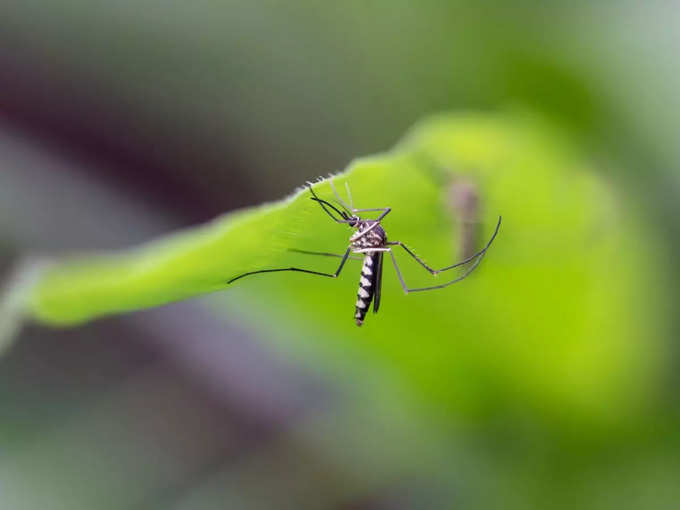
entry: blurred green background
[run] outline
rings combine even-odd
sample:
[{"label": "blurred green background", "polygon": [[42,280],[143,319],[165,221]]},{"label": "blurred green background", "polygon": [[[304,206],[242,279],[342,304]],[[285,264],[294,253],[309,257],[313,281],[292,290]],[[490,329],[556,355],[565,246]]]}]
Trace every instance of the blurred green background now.
[{"label": "blurred green background", "polygon": [[[279,198],[306,180],[344,168],[353,157],[388,150],[418,119],[440,111],[471,112],[491,118],[532,118],[531,124],[503,120],[505,136],[530,149],[525,160],[565,171],[565,183],[584,173],[598,183],[591,194],[564,193],[553,209],[540,169],[515,164],[503,177],[506,193],[484,217],[523,211],[521,230],[502,230],[495,264],[491,253],[478,280],[484,286],[450,288],[458,306],[471,303],[463,330],[423,338],[404,316],[412,305],[420,318],[424,307],[386,287],[402,321],[387,322],[389,315],[368,317],[374,330],[350,331],[352,297],[341,311],[324,307],[325,315],[306,319],[323,285],[314,283],[289,300],[290,279],[98,321],[70,330],[28,325],[0,360],[0,509],[171,508],[677,508],[680,473],[680,420],[677,397],[678,325],[673,304],[678,299],[678,177],[680,9],[674,2],[387,2],[381,0],[332,4],[312,2],[142,1],[25,0],[0,4],[0,269],[6,280],[22,256],[124,248],[210,219],[223,212]],[[512,299],[512,284],[543,289],[536,302]],[[562,287],[542,280],[568,259]],[[503,290],[486,316],[484,294],[496,283]],[[445,314],[447,302],[431,295],[425,305]],[[484,333],[483,344],[466,343],[458,360],[452,348]],[[570,246],[571,219],[586,233]],[[604,194],[625,221],[611,222]],[[622,242],[595,249],[604,232]],[[387,204],[408,217],[408,200]],[[449,147],[433,139],[439,155]],[[496,154],[482,145],[475,154]]]}]

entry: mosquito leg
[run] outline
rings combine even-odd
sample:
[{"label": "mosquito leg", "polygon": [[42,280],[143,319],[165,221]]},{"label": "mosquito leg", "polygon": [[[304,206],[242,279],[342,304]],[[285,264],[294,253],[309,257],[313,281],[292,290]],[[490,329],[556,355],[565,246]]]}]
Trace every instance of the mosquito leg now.
[{"label": "mosquito leg", "polygon": [[391,208],[389,207],[386,207],[382,208],[378,208],[356,209],[352,209],[352,212],[356,213],[359,212],[364,212],[383,211],[383,213],[374,221],[380,222],[390,211],[391,213]]},{"label": "mosquito leg", "polygon": [[[397,245],[401,247],[422,266],[433,275],[436,275],[440,273],[469,263],[476,259],[479,261],[489,248],[493,242],[500,228],[502,218],[500,216],[493,234],[483,249],[461,261],[438,270],[433,269],[404,244],[400,241],[395,241],[387,242],[388,245]],[[478,262],[476,262],[475,267]]]},{"label": "mosquito leg", "polygon": [[262,273],[289,271],[299,272],[316,275],[334,278],[337,278],[350,255],[351,248],[348,248],[343,256],[339,266],[335,273],[327,273],[314,271],[295,267],[258,270],[244,273],[227,281],[227,284],[230,284],[237,280],[247,276]]},{"label": "mosquito leg", "polygon": [[478,258],[473,267],[477,267],[476,266],[487,251],[495,239],[499,231],[502,220],[500,215],[497,224],[493,233],[491,237],[483,249],[460,262],[454,264],[450,266],[440,269],[437,273],[449,270],[460,266],[468,263],[477,258]]},{"label": "mosquito leg", "polygon": [[422,266],[433,275],[435,275],[439,272],[430,267],[429,265],[419,257],[404,244],[400,241],[388,241],[386,244],[394,246],[399,246],[401,247]]},{"label": "mosquito leg", "polygon": [[402,287],[405,293],[408,294],[409,290],[404,280],[393,253],[390,249],[389,251],[395,270],[395,271]]},{"label": "mosquito leg", "polygon": [[419,288],[409,288],[406,284],[400,271],[395,257],[392,251],[389,251],[399,280],[405,293],[432,290],[443,288],[458,282],[464,279],[472,273],[480,263],[483,258],[483,254],[479,256],[472,266],[462,275],[448,282],[438,285]]},{"label": "mosquito leg", "polygon": [[[310,251],[290,248],[289,251],[305,254],[312,255],[324,256],[341,258],[345,255],[339,254],[326,252],[322,252]],[[363,258],[350,255],[348,258],[350,260],[363,260]]]}]

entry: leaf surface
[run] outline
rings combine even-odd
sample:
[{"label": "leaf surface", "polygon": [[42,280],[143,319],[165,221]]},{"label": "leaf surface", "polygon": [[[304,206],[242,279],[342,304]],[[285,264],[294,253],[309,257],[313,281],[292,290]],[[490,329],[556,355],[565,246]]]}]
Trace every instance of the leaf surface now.
[{"label": "leaf surface", "polygon": [[[333,181],[342,194],[349,182],[355,207],[390,207],[394,210],[382,221],[390,240],[402,240],[436,269],[461,259],[464,244],[484,245],[502,213],[504,221],[497,239],[477,271],[469,278],[443,290],[404,295],[387,257],[380,314],[369,313],[361,330],[352,321],[361,262],[350,260],[337,280],[290,272],[256,275],[227,286],[227,280],[246,271],[294,266],[332,273],[340,260],[291,252],[289,248],[344,253],[351,230],[330,220],[304,188],[282,201],[225,215],[208,224],[120,253],[83,257],[57,263],[34,288],[30,308],[35,320],[54,325],[76,324],[110,314],[146,308],[214,291],[226,291],[227,300],[258,326],[274,334],[282,329],[312,340],[331,357],[350,350],[390,370],[437,405],[470,416],[479,416],[522,394],[524,406],[561,415],[616,419],[644,402],[653,390],[664,350],[659,329],[663,321],[656,305],[664,296],[663,286],[651,290],[647,282],[659,280],[659,266],[650,263],[660,246],[653,233],[625,210],[615,191],[564,136],[540,120],[520,115],[438,115],[417,125],[391,152],[356,160]],[[395,252],[406,281],[412,287],[444,282],[457,274],[442,273],[435,279],[400,249]],[[328,181],[314,184],[321,198],[333,199]],[[463,205],[471,199],[478,208]]]}]

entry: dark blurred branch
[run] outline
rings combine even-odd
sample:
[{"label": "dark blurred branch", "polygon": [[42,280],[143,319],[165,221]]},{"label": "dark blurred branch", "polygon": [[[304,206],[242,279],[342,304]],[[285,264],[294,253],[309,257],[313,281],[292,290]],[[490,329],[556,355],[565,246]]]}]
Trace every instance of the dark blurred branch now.
[{"label": "dark blurred branch", "polygon": [[458,226],[459,239],[456,240],[456,244],[459,248],[458,258],[462,260],[467,258],[474,254],[478,249],[477,242],[477,233],[479,225],[479,204],[480,198],[476,183],[469,179],[463,178],[455,178],[449,186],[449,203],[454,213],[455,222]]},{"label": "dark blurred branch", "polygon": [[47,70],[41,62],[18,61],[6,51],[0,51],[0,114],[4,121],[71,159],[78,162],[89,177],[96,175],[100,181],[174,213],[184,225],[208,220],[227,210],[252,204],[260,198],[244,179],[246,172],[238,160],[237,141],[228,139],[223,130],[212,132],[210,126],[191,123],[189,117],[180,125],[168,124],[162,117],[163,113],[143,104],[131,102],[124,97],[111,94],[116,91],[92,82],[92,78],[62,69],[60,74]]}]

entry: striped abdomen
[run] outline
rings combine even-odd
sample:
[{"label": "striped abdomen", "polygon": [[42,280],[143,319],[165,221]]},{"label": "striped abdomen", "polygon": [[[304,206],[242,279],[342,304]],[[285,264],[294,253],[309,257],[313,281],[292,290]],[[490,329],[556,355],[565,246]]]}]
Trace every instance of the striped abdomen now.
[{"label": "striped abdomen", "polygon": [[373,298],[375,291],[375,285],[378,274],[378,259],[381,254],[378,251],[373,253],[366,254],[364,258],[359,286],[358,291],[355,316],[357,325],[361,326]]}]

